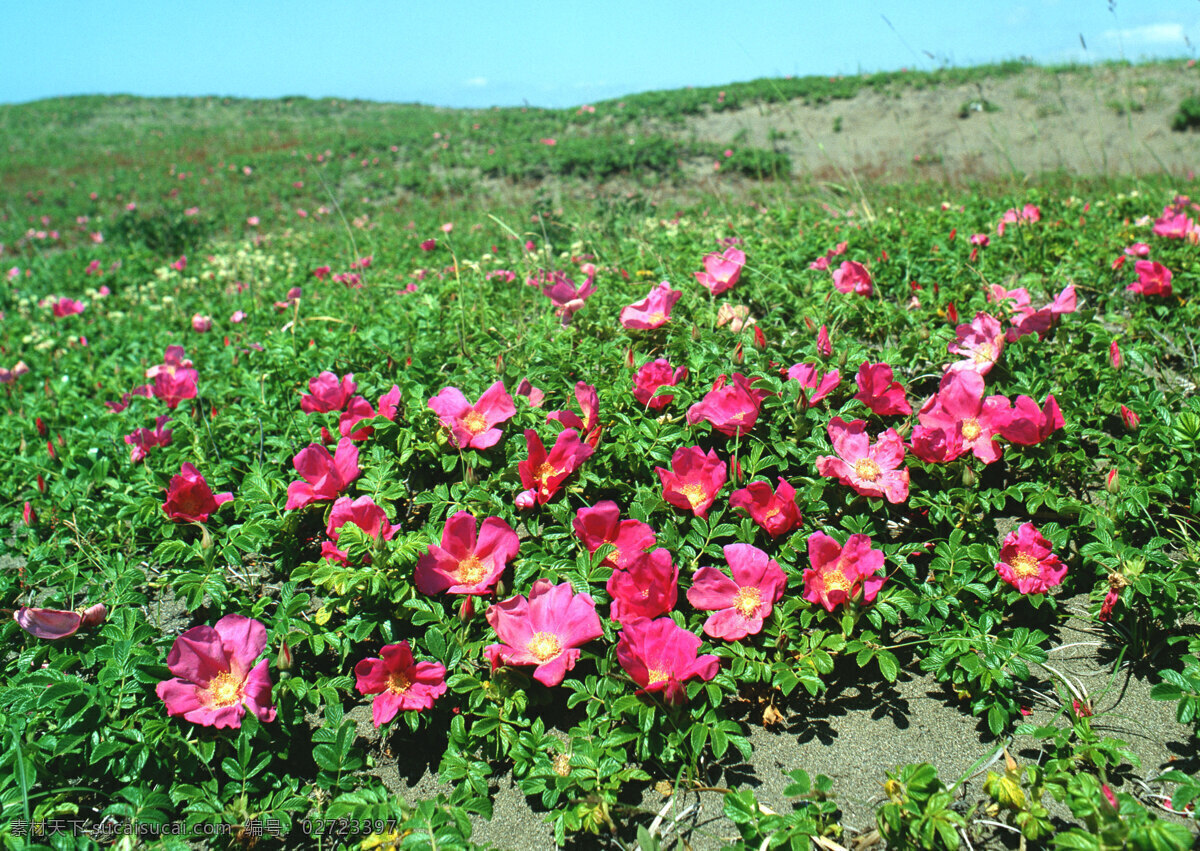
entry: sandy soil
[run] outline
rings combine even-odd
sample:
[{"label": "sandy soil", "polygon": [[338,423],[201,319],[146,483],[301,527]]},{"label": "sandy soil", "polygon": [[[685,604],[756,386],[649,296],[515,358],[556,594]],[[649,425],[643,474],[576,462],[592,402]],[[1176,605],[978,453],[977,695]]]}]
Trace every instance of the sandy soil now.
[{"label": "sandy soil", "polygon": [[1188,69],[1181,65],[1085,69],[1060,75],[1037,69],[977,85],[906,92],[897,98],[869,92],[852,99],[813,107],[793,102],[711,114],[690,121],[685,131],[700,141],[720,144],[745,143],[787,151],[796,172],[822,179],[886,179],[958,180],[969,177],[1022,176],[1060,170],[1085,175],[1141,174],[1164,171],[1183,176],[1200,167],[1200,134],[1171,132],[1169,123],[1183,97],[1200,92],[1200,66]]}]

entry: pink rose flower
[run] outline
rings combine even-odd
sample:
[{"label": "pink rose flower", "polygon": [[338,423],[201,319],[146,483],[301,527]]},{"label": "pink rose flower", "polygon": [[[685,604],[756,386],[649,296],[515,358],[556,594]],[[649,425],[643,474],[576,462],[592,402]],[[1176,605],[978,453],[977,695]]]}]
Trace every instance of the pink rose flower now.
[{"label": "pink rose flower", "polygon": [[437,662],[415,662],[408,641],[382,647],[380,658],[361,659],[355,666],[356,688],[363,695],[376,695],[372,704],[373,723],[377,728],[391,721],[401,710],[418,712],[429,708],[447,690],[445,666]]},{"label": "pink rose flower", "polygon": [[659,394],[659,390],[664,387],[673,387],[687,378],[687,370],[684,366],[674,370],[666,359],[660,358],[642,365],[634,376],[633,396],[640,403],[653,410],[661,409],[674,400],[674,394]]},{"label": "pink rose flower", "polygon": [[519,546],[518,536],[503,518],[493,516],[485,519],[476,532],[476,517],[465,511],[459,511],[445,521],[440,545],[430,544],[426,554],[420,557],[415,572],[415,583],[422,594],[433,595],[443,593],[474,595],[484,595],[490,592],[503,573],[509,561],[516,556]]},{"label": "pink rose flower", "polygon": [[888,429],[880,435],[876,443],[872,445],[865,431],[866,421],[858,420],[848,423],[835,416],[828,425],[827,429],[836,456],[817,456],[817,467],[820,475],[836,479],[843,484],[851,487],[858,493],[865,496],[884,497],[893,504],[905,501],[908,495],[909,471],[904,465],[905,445],[894,429]]},{"label": "pink rose flower", "polygon": [[878,574],[884,563],[884,552],[871,548],[871,539],[865,534],[852,534],[842,546],[836,540],[822,532],[816,532],[808,537],[808,552],[812,567],[804,571],[804,599],[821,605],[830,613],[838,606],[861,599],[866,602],[873,602],[886,577]]},{"label": "pink rose flower", "polygon": [[1042,594],[1063,581],[1067,568],[1052,552],[1050,542],[1040,534],[1033,524],[1028,522],[1021,525],[1017,531],[1008,534],[1004,540],[1000,555],[1000,562],[994,566],[1002,579],[1023,594]]},{"label": "pink rose flower", "polygon": [[765,618],[769,617],[773,606],[783,595],[787,580],[781,568],[761,550],[748,544],[739,543],[723,546],[723,552],[732,573],[732,580],[715,567],[702,567],[694,574],[691,588],[687,592],[688,602],[697,609],[716,612],[707,618],[702,630],[710,637],[736,641],[761,631]]},{"label": "pink rose flower", "polygon": [[516,409],[512,398],[505,389],[502,381],[497,381],[484,392],[477,403],[471,405],[457,387],[446,387],[428,401],[428,406],[438,414],[440,423],[448,432],[454,446],[460,449],[464,448],[485,449],[495,445],[500,439],[502,432],[497,426],[515,415]]},{"label": "pink rose flower", "polygon": [[641,619],[625,625],[621,632],[617,647],[617,658],[622,668],[640,688],[639,693],[661,692],[667,704],[678,705],[687,699],[684,682],[695,677],[707,682],[715,677],[720,668],[718,658],[712,654],[698,655],[701,639],[696,635],[680,627],[667,616],[653,620]]},{"label": "pink rose flower", "polygon": [[553,686],[560,684],[568,671],[573,668],[580,655],[579,647],[604,634],[592,598],[586,593],[575,594],[569,582],[554,585],[544,577],[534,582],[528,597],[518,596],[489,607],[485,617],[502,643],[488,645],[484,651],[494,670],[500,665],[535,665],[533,677],[544,685]]},{"label": "pink rose flower", "polygon": [[699,446],[679,448],[672,454],[670,470],[659,467],[654,468],[663,486],[663,500],[680,508],[690,510],[698,517],[705,518],[717,495],[727,481],[727,467],[712,449],[706,454]]},{"label": "pink rose flower", "polygon": [[167,496],[162,507],[167,516],[178,522],[205,522],[219,506],[233,499],[232,494],[228,492],[214,495],[205,479],[191,463],[182,463],[180,474],[172,477],[167,490]]}]

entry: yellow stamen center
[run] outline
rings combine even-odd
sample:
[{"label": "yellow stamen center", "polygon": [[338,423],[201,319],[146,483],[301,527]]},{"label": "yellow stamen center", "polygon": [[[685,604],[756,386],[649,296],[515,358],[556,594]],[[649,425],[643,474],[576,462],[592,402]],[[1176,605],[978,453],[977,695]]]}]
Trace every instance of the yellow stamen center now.
[{"label": "yellow stamen center", "polygon": [[554,758],[552,762],[552,766],[555,773],[561,777],[568,777],[571,771],[570,758],[566,753],[559,753]]},{"label": "yellow stamen center", "polygon": [[228,672],[221,672],[211,679],[208,687],[209,697],[207,703],[210,708],[218,709],[232,706],[240,702],[242,698],[242,687],[245,681]]},{"label": "yellow stamen center", "polygon": [[479,434],[487,429],[487,420],[483,415],[473,410],[464,417],[462,421],[465,428],[473,434]]},{"label": "yellow stamen center", "polygon": [[981,343],[975,351],[974,358],[975,363],[980,364],[993,360],[995,351],[994,347],[989,343]]},{"label": "yellow stamen center", "polygon": [[1036,576],[1040,573],[1040,569],[1038,561],[1034,556],[1026,552],[1021,552],[1012,559],[1009,563],[1015,576],[1019,578],[1028,578]]},{"label": "yellow stamen center", "polygon": [[534,474],[535,479],[544,483],[562,471],[556,468],[547,461],[538,467]]},{"label": "yellow stamen center", "polygon": [[972,418],[963,421],[962,426],[962,434],[964,439],[969,440],[974,440],[978,438],[982,432],[982,428],[976,419]]},{"label": "yellow stamen center", "polygon": [[777,506],[773,506],[764,514],[764,520],[769,520],[774,517],[781,513],[781,509]]},{"label": "yellow stamen center", "polygon": [[466,585],[473,585],[479,583],[485,575],[487,568],[478,557],[473,554],[459,562],[456,574],[459,584]]},{"label": "yellow stamen center", "polygon": [[851,588],[851,584],[843,572],[839,569],[835,569],[825,574],[824,581],[826,592],[837,591],[848,593]]},{"label": "yellow stamen center", "polygon": [[666,670],[654,668],[649,668],[647,673],[648,679],[648,685],[652,685],[656,683],[665,682],[670,679],[670,673]]},{"label": "yellow stamen center", "polygon": [[736,594],[733,601],[733,607],[742,616],[746,618],[752,618],[761,604],[761,594],[759,588],[749,587],[742,587]]},{"label": "yellow stamen center", "polygon": [[679,490],[688,501],[693,510],[705,502],[705,496],[703,486],[698,483],[692,483],[682,486]]},{"label": "yellow stamen center", "polygon": [[389,692],[397,694],[402,694],[408,691],[412,685],[412,681],[403,673],[397,672],[392,674],[388,677],[387,686]]},{"label": "yellow stamen center", "polygon": [[552,633],[542,632],[536,632],[526,646],[530,653],[540,662],[545,662],[556,657],[562,653],[563,649],[558,637]]},{"label": "yellow stamen center", "polygon": [[664,313],[660,311],[655,311],[648,319],[649,324],[660,324],[666,322],[666,317]]},{"label": "yellow stamen center", "polygon": [[881,473],[880,467],[874,460],[867,458],[860,458],[855,463],[855,473],[857,477],[866,481],[874,481],[880,477]]}]

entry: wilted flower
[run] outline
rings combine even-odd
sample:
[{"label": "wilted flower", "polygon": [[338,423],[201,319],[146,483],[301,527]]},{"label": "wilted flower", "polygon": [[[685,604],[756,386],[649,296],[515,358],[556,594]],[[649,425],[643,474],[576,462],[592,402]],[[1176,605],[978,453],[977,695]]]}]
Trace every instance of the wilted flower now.
[{"label": "wilted flower", "polygon": [[731,506],[745,509],[754,521],[772,537],[788,533],[797,527],[801,521],[800,513],[795,501],[795,488],[780,476],[777,491],[773,490],[767,481],[752,481],[746,488],[735,490],[730,497]]},{"label": "wilted flower", "polygon": [[341,438],[333,456],[326,448],[318,444],[311,444],[296,455],[292,461],[303,480],[289,483],[285,511],[304,507],[314,502],[336,499],[349,483],[358,477],[361,471],[358,465],[358,450],[349,438]]},{"label": "wilted flower", "polygon": [[542,578],[534,582],[528,597],[518,596],[489,607],[485,616],[502,643],[486,646],[484,652],[494,671],[500,664],[515,665],[536,665],[533,678],[547,686],[559,685],[580,656],[579,647],[602,635],[603,631],[592,598],[586,593],[575,594],[569,582],[553,585],[550,580]]},{"label": "wilted flower", "polygon": [[698,403],[690,407],[687,414],[687,423],[694,425],[703,419],[708,421],[714,429],[727,436],[738,436],[746,434],[753,428],[767,392],[752,388],[752,380],[739,373],[733,373],[732,384],[726,386],[726,379],[723,374],[716,381],[712,390]]},{"label": "wilted flower", "polygon": [[569,410],[557,410],[547,414],[547,421],[557,421],[566,427],[578,430],[586,443],[594,448],[598,443],[601,430],[598,419],[598,395],[595,387],[579,380],[575,387],[575,396],[584,419]]},{"label": "wilted flower", "polygon": [[96,604],[85,609],[73,611],[22,606],[13,612],[14,620],[24,631],[37,638],[45,640],[59,640],[75,634],[79,629],[97,626],[104,621],[107,615],[107,607],[103,604]]},{"label": "wilted flower", "polygon": [[652,289],[649,295],[641,301],[621,309],[619,320],[622,326],[628,329],[653,330],[660,327],[669,321],[672,308],[682,295],[682,291],[673,290],[667,281],[662,281]]},{"label": "wilted flower", "polygon": [[156,418],[155,429],[139,428],[124,437],[124,442],[132,447],[130,455],[130,463],[138,463],[146,457],[149,449],[158,446],[167,446],[172,443],[173,435],[172,430],[164,428],[165,424],[170,421],[170,415],[163,415]]},{"label": "wilted flower", "polygon": [[339,379],[333,372],[323,371],[317,376],[310,379],[308,385],[310,393],[301,396],[300,405],[302,411],[306,413],[321,413],[342,410],[353,396],[357,388],[353,374],[348,374]]},{"label": "wilted flower", "polygon": [[408,641],[382,647],[380,658],[361,659],[355,666],[356,688],[362,695],[376,695],[371,707],[374,726],[379,727],[391,721],[401,710],[420,711],[427,709],[447,690],[445,666],[437,662],[415,662]]},{"label": "wilted flower", "polygon": [[843,261],[838,269],[833,272],[833,282],[836,290],[843,293],[854,293],[865,296],[870,296],[873,292],[873,283],[870,275],[866,267],[856,261]]},{"label": "wilted flower", "polygon": [[678,568],[673,562],[670,552],[664,548],[658,548],[649,552],[637,554],[622,567],[614,569],[606,584],[606,589],[612,599],[610,615],[613,620],[623,623],[629,623],[638,619],[657,617],[673,609],[677,601],[679,574]]},{"label": "wilted flower", "polygon": [[1157,261],[1138,260],[1135,264],[1138,280],[1128,285],[1125,290],[1143,295],[1153,295],[1170,296],[1172,292],[1172,271]]},{"label": "wilted flower", "polygon": [[674,370],[666,359],[660,358],[642,365],[634,376],[633,396],[638,402],[654,410],[662,409],[674,399],[674,395],[657,393],[663,387],[673,387],[687,378],[687,370],[684,366]]},{"label": "wilted flower", "polygon": [[267,660],[254,664],[266,646],[266,627],[258,621],[232,613],[220,619],[213,627],[199,626],[189,629],[176,639],[167,657],[167,666],[175,678],[160,682],[155,689],[170,716],[182,716],[186,720],[205,726],[239,728],[247,708],[265,723],[275,720],[276,710],[271,704],[271,682]]},{"label": "wilted flower", "polygon": [[201,333],[211,330],[213,324],[211,317],[201,314],[195,314],[191,320],[191,325],[194,331]]}]

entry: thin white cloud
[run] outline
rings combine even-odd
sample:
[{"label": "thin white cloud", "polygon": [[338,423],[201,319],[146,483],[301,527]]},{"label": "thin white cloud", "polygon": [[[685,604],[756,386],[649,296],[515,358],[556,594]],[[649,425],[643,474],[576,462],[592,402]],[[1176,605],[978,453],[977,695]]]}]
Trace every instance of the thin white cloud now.
[{"label": "thin white cloud", "polygon": [[488,85],[488,79],[485,77],[479,76],[481,77],[476,77],[465,80],[463,84],[469,87],[484,87]]},{"label": "thin white cloud", "polygon": [[1148,44],[1182,44],[1184,40],[1184,29],[1182,25],[1177,23],[1159,23],[1118,30],[1107,30],[1101,35],[1105,40]]}]

